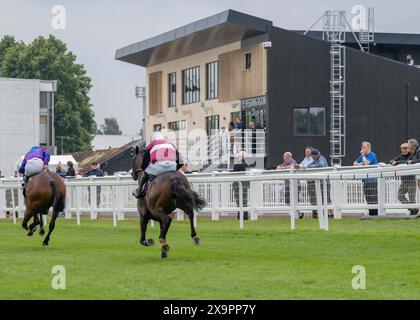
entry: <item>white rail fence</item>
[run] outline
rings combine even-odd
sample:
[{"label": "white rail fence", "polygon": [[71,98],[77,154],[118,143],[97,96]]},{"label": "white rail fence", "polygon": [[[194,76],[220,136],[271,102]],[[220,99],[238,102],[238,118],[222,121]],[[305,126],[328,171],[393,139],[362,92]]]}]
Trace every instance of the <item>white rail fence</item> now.
[{"label": "white rail fence", "polygon": [[[296,228],[296,220],[299,212],[317,212],[320,229],[328,230],[328,213],[333,214],[335,219],[341,219],[343,213],[357,213],[367,214],[368,210],[377,210],[379,215],[385,215],[391,213],[408,213],[410,209],[420,208],[419,194],[417,180],[420,175],[420,165],[406,165],[395,167],[386,166],[363,168],[343,167],[318,170],[290,171],[250,171],[239,173],[190,174],[188,178],[193,188],[207,201],[207,205],[202,212],[211,214],[212,220],[219,220],[221,216],[228,214],[239,214],[239,227],[244,228],[244,216],[247,212],[251,220],[257,220],[259,215],[266,213],[289,216],[292,229]],[[112,215],[113,225],[117,226],[117,221],[124,219],[124,214],[137,213],[136,200],[131,194],[138,185],[128,176],[98,177],[65,179],[67,190],[65,217],[69,219],[75,217],[78,225],[82,215],[87,215],[92,219],[97,219],[98,215]],[[21,191],[21,179],[0,179],[0,218],[5,218],[9,212],[14,223],[24,216],[24,201]],[[177,219],[184,219],[183,214],[180,210],[177,215]]]}]

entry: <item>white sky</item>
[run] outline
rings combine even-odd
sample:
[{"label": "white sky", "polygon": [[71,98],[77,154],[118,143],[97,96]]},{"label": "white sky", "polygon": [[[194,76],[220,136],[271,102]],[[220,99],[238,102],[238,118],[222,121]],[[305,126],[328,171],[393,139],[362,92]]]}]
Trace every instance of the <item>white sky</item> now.
[{"label": "white sky", "polygon": [[[220,12],[229,8],[273,21],[275,26],[290,29],[306,29],[327,10],[346,10],[349,20],[352,6],[359,4],[375,7],[375,30],[381,32],[420,33],[420,0],[374,0],[366,1],[344,0],[258,0],[156,0],[152,1],[126,0],[0,0],[0,38],[7,34],[25,42],[29,42],[39,35],[47,36],[51,33],[67,43],[69,49],[77,55],[79,63],[84,64],[92,81],[93,87],[90,94],[98,125],[102,124],[104,118],[110,116],[116,117],[124,134],[135,134],[139,132],[141,115],[141,101],[134,97],[134,85],[144,85],[145,72],[143,68],[114,60],[115,49],[140,41],[183,25]],[[63,5],[66,10],[66,30],[55,30],[51,27],[52,7],[56,5]]]}]

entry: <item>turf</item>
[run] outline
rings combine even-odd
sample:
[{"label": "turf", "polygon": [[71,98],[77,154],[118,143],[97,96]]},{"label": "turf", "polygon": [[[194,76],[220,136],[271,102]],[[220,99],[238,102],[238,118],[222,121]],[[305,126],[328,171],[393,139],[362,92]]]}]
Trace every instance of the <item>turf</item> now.
[{"label": "turf", "polygon": [[[118,227],[113,228],[110,219],[96,221],[84,220],[78,227],[73,220],[59,219],[49,247],[42,247],[40,236],[27,237],[19,225],[13,225],[10,220],[0,220],[0,299],[420,299],[420,219],[404,221],[363,221],[352,219],[330,222],[331,231],[319,231],[317,221],[309,220],[298,221],[297,230],[290,232],[288,220],[268,220],[246,221],[244,230],[240,230],[236,220],[212,221],[199,219],[198,231],[202,241],[199,247],[192,246],[187,222],[174,222],[168,234],[168,242],[171,247],[168,259],[160,259],[160,245],[148,248],[138,245],[138,223],[136,219],[120,221]],[[54,265],[63,265],[66,270],[66,290],[54,290],[51,286],[51,270]],[[366,267],[366,290],[353,290],[352,285],[352,268],[355,264]],[[149,227],[149,237],[158,239],[158,227]]]}]

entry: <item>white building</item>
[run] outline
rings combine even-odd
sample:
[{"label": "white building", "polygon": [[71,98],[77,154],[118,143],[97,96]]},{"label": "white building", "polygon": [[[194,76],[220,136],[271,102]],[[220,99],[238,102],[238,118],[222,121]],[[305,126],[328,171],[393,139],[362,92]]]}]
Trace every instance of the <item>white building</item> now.
[{"label": "white building", "polygon": [[33,146],[41,146],[49,150],[53,155],[56,151],[54,137],[54,92],[56,92],[57,82],[32,79],[24,79],[0,78],[0,169],[3,176],[10,176],[14,174],[17,159]]}]

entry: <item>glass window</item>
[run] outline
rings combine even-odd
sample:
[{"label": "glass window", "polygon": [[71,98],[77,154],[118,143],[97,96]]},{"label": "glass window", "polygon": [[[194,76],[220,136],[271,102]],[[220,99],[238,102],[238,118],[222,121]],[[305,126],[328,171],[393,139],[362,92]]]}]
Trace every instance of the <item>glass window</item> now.
[{"label": "glass window", "polygon": [[175,107],[176,105],[176,73],[174,72],[175,73],[170,73],[168,76],[168,95],[169,93],[168,100],[168,107]]},{"label": "glass window", "polygon": [[188,104],[200,101],[200,67],[198,66],[193,68],[187,69],[182,71],[183,77],[183,104]]},{"label": "glass window", "polygon": [[252,64],[252,57],[251,53],[246,53],[245,56],[245,69],[250,69]]},{"label": "glass window", "polygon": [[162,125],[160,124],[157,124],[153,125],[153,132],[160,131],[161,131],[162,127]]},{"label": "glass window", "polygon": [[52,92],[40,92],[40,108],[45,108],[43,109],[51,108],[52,106]]},{"label": "glass window", "polygon": [[170,122],[168,124],[168,129],[174,131],[178,131],[187,129],[186,128],[186,121],[184,120],[180,121]]},{"label": "glass window", "polygon": [[216,61],[206,65],[206,99],[210,100],[213,99],[217,99],[218,97],[218,61]]},{"label": "glass window", "polygon": [[209,136],[214,134],[218,132],[219,128],[220,128],[219,115],[213,115],[215,116],[210,116],[206,117],[206,127],[207,135]]},{"label": "glass window", "polygon": [[308,108],[294,108],[293,114],[294,134],[297,135],[322,136],[324,136],[326,131],[326,109],[322,107],[312,107]]}]

